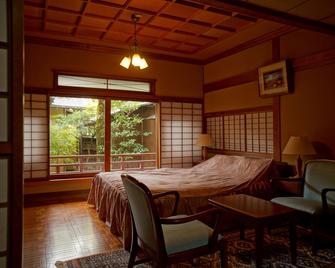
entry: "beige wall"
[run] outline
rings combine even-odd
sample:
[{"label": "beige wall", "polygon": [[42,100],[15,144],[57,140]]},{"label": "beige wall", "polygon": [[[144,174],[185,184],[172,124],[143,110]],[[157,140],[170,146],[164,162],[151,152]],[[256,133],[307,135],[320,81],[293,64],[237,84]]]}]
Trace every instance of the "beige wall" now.
[{"label": "beige wall", "polygon": [[203,67],[199,65],[159,60],[147,58],[149,67],[143,70],[125,69],[119,65],[123,55],[119,55],[81,50],[54,47],[31,44],[26,44],[25,49],[25,83],[27,87],[36,87],[49,88],[53,87],[53,74],[52,70],[59,70],[120,76],[152,79],[156,79],[156,91],[157,95],[198,98],[202,97],[203,72]]},{"label": "beige wall", "polygon": [[[302,135],[307,136],[314,142],[319,153],[318,157],[325,157],[330,158],[335,156],[335,107],[334,109],[335,94],[333,78],[335,74],[335,63],[324,66],[297,72],[294,75],[294,93],[281,97],[281,147],[284,148],[290,135]],[[267,42],[236,54],[204,66],[204,82],[208,83],[231,77],[255,69],[260,66],[265,65],[271,62],[272,54],[271,42]],[[207,93],[204,95],[205,103],[205,112],[212,112],[236,109],[248,108],[271,104],[273,98],[260,98],[258,94],[258,88],[257,81],[248,83]],[[335,47],[335,37],[308,31],[301,30],[281,37],[280,40],[280,50],[282,59],[292,59],[306,56]],[[291,162],[295,159],[285,156],[282,158]]]}]

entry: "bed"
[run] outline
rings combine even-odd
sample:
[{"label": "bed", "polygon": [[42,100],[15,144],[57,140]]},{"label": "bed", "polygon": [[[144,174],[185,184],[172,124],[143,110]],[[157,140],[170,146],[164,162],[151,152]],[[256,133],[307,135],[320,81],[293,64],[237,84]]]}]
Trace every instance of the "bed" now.
[{"label": "bed", "polygon": [[[224,195],[236,193],[246,193],[267,199],[271,188],[269,176],[273,160],[269,159],[254,158],[239,156],[216,155],[208,160],[201,163],[191,168],[184,169],[180,168],[165,168],[153,170],[141,171],[132,171],[126,172],[134,177],[148,186],[152,193],[158,193],[173,190],[177,190],[180,194],[180,201],[177,213],[192,214],[208,207],[208,198],[214,199]],[[116,171],[114,172],[102,172],[96,175],[93,179],[88,199],[88,203],[94,206],[98,213],[100,219],[103,220],[110,226],[111,232],[121,238],[125,249],[129,249],[131,238],[131,227],[130,214],[128,208],[127,197],[121,181],[121,172]],[[171,210],[173,203],[172,197],[165,197],[157,203],[158,209],[161,216],[167,215]]]}]

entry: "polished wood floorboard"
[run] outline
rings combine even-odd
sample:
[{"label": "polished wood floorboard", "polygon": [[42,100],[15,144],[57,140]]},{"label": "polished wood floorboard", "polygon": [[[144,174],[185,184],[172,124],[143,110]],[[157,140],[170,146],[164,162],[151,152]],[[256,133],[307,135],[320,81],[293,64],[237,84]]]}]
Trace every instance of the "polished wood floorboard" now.
[{"label": "polished wood floorboard", "polygon": [[111,234],[109,228],[98,217],[95,209],[88,206],[86,202],[73,202],[67,203],[25,208],[24,213],[24,267],[28,268],[32,267],[36,268],[55,267],[54,264],[57,260],[65,260],[115,250],[123,247],[117,237]]}]

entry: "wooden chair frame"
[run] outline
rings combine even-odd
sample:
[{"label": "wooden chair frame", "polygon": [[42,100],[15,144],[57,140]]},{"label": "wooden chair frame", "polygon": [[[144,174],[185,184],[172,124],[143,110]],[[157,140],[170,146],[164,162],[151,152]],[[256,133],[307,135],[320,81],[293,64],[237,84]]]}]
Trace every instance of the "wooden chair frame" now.
[{"label": "wooden chair frame", "polygon": [[[130,176],[122,173],[122,180],[127,179],[142,189],[146,194],[150,202],[150,205],[154,219],[157,233],[159,249],[154,251],[140,239],[137,233],[134,219],[130,204],[129,205],[131,214],[132,228],[132,242],[130,251],[130,255],[128,267],[132,267],[137,264],[145,262],[149,260],[148,258],[143,258],[135,261],[135,259],[141,248],[145,255],[150,257],[154,267],[166,267],[170,264],[189,260],[204,255],[213,253],[219,249],[220,253],[221,267],[225,267],[225,250],[226,244],[222,236],[219,240],[219,228],[221,216],[220,210],[216,208],[212,208],[192,215],[180,216],[177,218],[168,218],[170,217],[160,218],[154,201],[154,200],[168,195],[173,195],[175,199],[172,215],[176,215],[179,199],[179,193],[176,191],[170,191],[153,195],[147,186]],[[215,222],[213,232],[208,244],[208,245],[199,247],[194,249],[171,254],[167,254],[162,229],[160,224],[180,224],[210,217],[210,216],[215,217]]]}]

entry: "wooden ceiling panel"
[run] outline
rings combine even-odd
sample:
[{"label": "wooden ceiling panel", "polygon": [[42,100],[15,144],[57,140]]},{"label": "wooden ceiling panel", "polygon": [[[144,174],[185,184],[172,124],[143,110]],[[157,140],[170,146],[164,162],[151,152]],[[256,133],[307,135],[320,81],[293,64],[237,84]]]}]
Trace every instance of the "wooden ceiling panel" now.
[{"label": "wooden ceiling panel", "polygon": [[179,30],[196,34],[200,34],[205,32],[209,30],[211,28],[208,26],[198,25],[196,24],[186,23],[178,27],[178,31]]},{"label": "wooden ceiling panel", "polygon": [[[133,24],[132,20],[131,19],[132,14],[134,14],[134,11],[124,10],[119,17],[118,20],[128,22],[131,24]],[[151,19],[152,16],[147,14],[140,14],[141,16],[138,24],[140,25],[145,24],[147,23],[149,19]]]},{"label": "wooden ceiling panel", "polygon": [[151,27],[146,27],[142,29],[139,33],[139,35],[151,36],[152,37],[160,38],[164,35],[168,33],[168,31],[163,29]]},{"label": "wooden ceiling panel", "polygon": [[210,44],[215,40],[201,37],[192,37],[190,36],[186,41],[189,43],[196,45],[198,45],[202,47],[204,47]]},{"label": "wooden ceiling panel", "polygon": [[126,33],[118,32],[109,31],[109,33],[108,31],[104,37],[104,39],[106,39],[110,40],[124,42],[122,43],[127,44],[127,42],[131,37],[132,36]]},{"label": "wooden ceiling panel", "polygon": [[150,23],[150,25],[158,27],[162,27],[163,26],[167,28],[174,28],[180,24],[182,22],[171,19],[157,16],[153,18],[153,19]]},{"label": "wooden ceiling panel", "polygon": [[169,32],[165,37],[165,38],[181,42],[185,42],[189,39],[190,35],[187,35],[176,32]]},{"label": "wooden ceiling panel", "polygon": [[167,5],[167,2],[163,0],[148,0],[142,1],[134,0],[130,2],[129,7],[134,8],[140,10],[138,11],[143,10],[151,12],[157,12],[161,9],[166,5]]},{"label": "wooden ceiling panel", "polygon": [[231,33],[220,29],[213,28],[209,30],[202,34],[209,37],[210,37],[219,39],[225,36],[231,35]]},{"label": "wooden ceiling panel", "polygon": [[43,9],[37,7],[31,6],[25,6],[24,9],[24,15],[26,16],[30,16],[38,18],[42,18],[43,14]]},{"label": "wooden ceiling panel", "polygon": [[[104,2],[113,4],[114,6],[115,4],[120,6],[124,6],[128,0],[104,0]],[[98,2],[100,1],[96,1],[94,2]]]},{"label": "wooden ceiling panel", "polygon": [[78,16],[73,14],[56,11],[51,10],[48,10],[47,14],[46,12],[46,19],[48,20],[62,22],[70,23],[75,24],[78,18]]},{"label": "wooden ceiling panel", "polygon": [[128,23],[116,21],[116,23],[115,21],[111,27],[111,30],[114,31],[128,33],[133,34],[134,32],[134,25],[130,23]]},{"label": "wooden ceiling panel", "polygon": [[171,40],[160,40],[156,41],[153,45],[156,47],[164,48],[168,48],[172,49],[179,45],[181,43]]},{"label": "wooden ceiling panel", "polygon": [[[131,18],[132,14],[137,14],[141,16],[137,26],[137,37],[141,51],[151,53],[159,53],[177,58],[182,57],[188,60],[203,60],[215,58],[213,56],[223,54],[218,50],[240,45],[243,41],[243,33],[250,30],[256,39],[264,34],[258,26],[264,22],[276,24],[278,28],[283,27],[283,23],[288,25],[335,35],[334,20],[335,9],[334,0],[282,0],[242,0],[238,1],[224,0],[68,0],[24,0],[25,6],[24,14],[26,35],[28,41],[41,43],[44,38],[48,45],[51,38],[59,43],[71,40],[82,48],[92,48],[86,44],[96,44],[100,49],[124,48],[131,44],[134,32],[134,24]],[[270,26],[268,32],[274,30]],[[325,22],[321,24],[320,19]],[[268,10],[269,6],[273,10]],[[232,36],[237,38],[227,38]],[[304,17],[298,17],[291,14]]]},{"label": "wooden ceiling panel", "polygon": [[98,16],[100,16],[108,18],[108,17],[114,19],[117,14],[119,11],[119,9],[117,8],[99,4],[89,2],[86,8],[86,14],[90,14]]},{"label": "wooden ceiling panel", "polygon": [[105,19],[93,18],[85,16],[83,16],[81,20],[80,25],[92,27],[103,29],[106,29],[110,22],[110,21]]},{"label": "wooden ceiling panel", "polygon": [[91,39],[100,39],[100,37],[103,32],[95,29],[87,28],[79,26],[77,29],[76,34],[78,36]]},{"label": "wooden ceiling panel", "polygon": [[199,51],[199,47],[197,46],[186,44],[181,44],[176,47],[176,50],[180,51],[184,53],[190,53],[192,54],[195,53],[198,49]]},{"label": "wooden ceiling panel", "polygon": [[80,0],[70,0],[72,1],[66,0],[48,0],[48,5],[54,7],[60,8],[62,9],[74,11],[79,12],[81,11],[84,1]]},{"label": "wooden ceiling panel", "polygon": [[156,41],[156,38],[154,37],[146,36],[140,35],[142,36],[137,36],[137,38],[140,48],[143,46],[148,45],[150,45]]},{"label": "wooden ceiling panel", "polygon": [[162,13],[165,14],[175,17],[177,17],[185,19],[192,17],[198,12],[199,12],[199,9],[193,7],[187,6],[182,5],[177,3],[172,3],[172,4],[165,8]]},{"label": "wooden ceiling panel", "polygon": [[45,27],[45,31],[61,33],[66,34],[71,34],[74,28],[74,26],[64,24],[46,23]]},{"label": "wooden ceiling panel", "polygon": [[240,28],[247,26],[251,24],[253,24],[249,21],[245,20],[234,17],[231,18],[225,21],[221,24],[219,24],[225,27],[228,27],[233,28],[237,30]]},{"label": "wooden ceiling panel", "polygon": [[228,16],[221,14],[211,12],[204,10],[203,11],[196,13],[193,17],[193,19],[199,21],[212,24],[216,24],[221,23],[221,22],[230,18],[230,16]]}]

